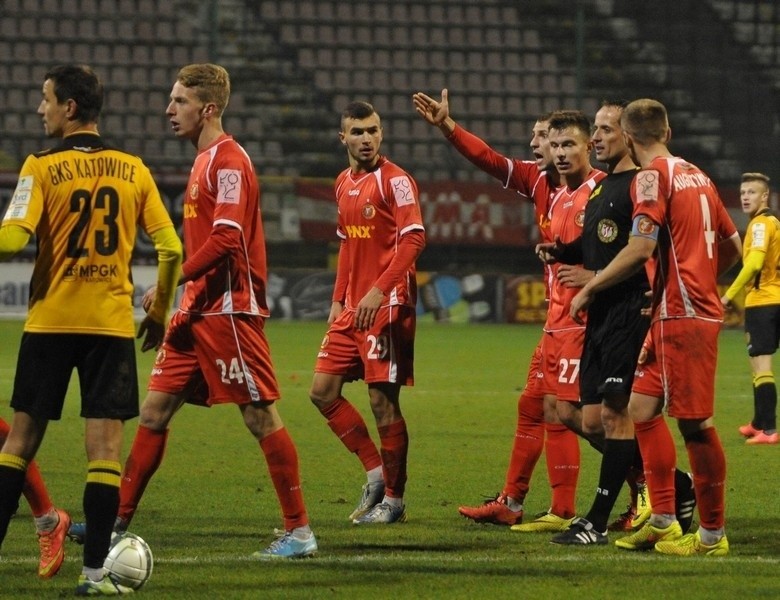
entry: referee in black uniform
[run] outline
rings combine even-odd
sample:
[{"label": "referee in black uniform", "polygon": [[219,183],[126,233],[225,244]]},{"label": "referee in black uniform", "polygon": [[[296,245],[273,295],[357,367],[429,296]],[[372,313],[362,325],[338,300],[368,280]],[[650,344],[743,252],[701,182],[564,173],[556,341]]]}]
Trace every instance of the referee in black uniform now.
[{"label": "referee in black uniform", "polygon": [[[599,481],[593,505],[585,517],[575,519],[570,528],[552,538],[553,543],[576,545],[606,544],[609,517],[625,480],[632,466],[641,467],[633,427],[627,408],[640,351],[649,327],[649,319],[640,313],[648,302],[649,283],[645,270],[641,270],[607,291],[597,294],[589,307],[580,369],[580,395],[583,412],[583,430],[597,440],[603,436],[603,452]],[[592,139],[598,160],[606,164],[609,175],[593,190],[586,207],[582,237],[568,244],[555,243],[546,252],[557,261],[570,265],[582,264],[583,268],[573,267],[560,269],[561,280],[567,285],[579,287],[598,274],[627,245],[633,224],[630,187],[638,169],[629,156],[620,125],[620,117],[626,101],[605,101],[596,115]],[[685,473],[679,472],[683,489],[690,489],[690,481]]]}]

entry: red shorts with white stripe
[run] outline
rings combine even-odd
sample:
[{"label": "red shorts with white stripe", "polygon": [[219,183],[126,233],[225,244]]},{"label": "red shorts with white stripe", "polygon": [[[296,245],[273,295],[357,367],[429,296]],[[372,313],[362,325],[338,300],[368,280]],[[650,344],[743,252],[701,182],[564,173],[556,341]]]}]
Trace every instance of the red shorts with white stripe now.
[{"label": "red shorts with white stripe", "polygon": [[717,362],[718,337],[721,323],[689,318],[660,320],[653,323],[650,330],[652,341],[647,361],[637,367],[631,392],[666,399],[668,416],[680,419],[706,419],[714,415],[715,377]]},{"label": "red shorts with white stripe", "polygon": [[583,347],[585,327],[575,328],[576,329],[558,330],[545,333],[542,345],[543,373],[543,380],[542,387],[545,394],[551,394],[556,396],[559,401],[578,402],[580,397],[579,384],[580,359]]},{"label": "red shorts with white stripe", "polygon": [[264,317],[243,314],[193,315],[178,311],[172,317],[162,346],[157,355],[148,386],[149,390],[185,395],[190,403],[211,405],[221,403],[245,404],[252,402],[277,400],[280,396],[264,328]]},{"label": "red shorts with white stripe", "polygon": [[410,386],[414,383],[413,375],[414,347],[416,323],[416,311],[414,307],[397,305],[382,307],[378,310],[373,326],[366,330],[356,330],[353,325],[355,311],[346,310],[331,324],[322,342],[316,361],[315,372],[339,375],[350,381],[362,378],[367,383],[393,383]]}]

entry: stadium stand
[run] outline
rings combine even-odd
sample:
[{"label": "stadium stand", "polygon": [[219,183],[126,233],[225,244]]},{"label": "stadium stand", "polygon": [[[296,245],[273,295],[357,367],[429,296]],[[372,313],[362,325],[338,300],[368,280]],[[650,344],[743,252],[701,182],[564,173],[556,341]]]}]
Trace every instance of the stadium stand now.
[{"label": "stadium stand", "polygon": [[105,114],[107,136],[143,157],[159,172],[187,169],[192,150],[171,139],[163,114],[175,69],[188,62],[214,60],[226,64],[233,75],[234,91],[226,124],[250,149],[264,175],[332,177],[344,164],[336,135],[338,111],[353,97],[371,100],[385,118],[388,154],[422,179],[485,180],[480,170],[464,168],[462,159],[413,113],[410,97],[418,88],[436,94],[443,86],[450,88],[453,114],[504,154],[526,156],[528,131],[538,113],[560,107],[578,107],[592,114],[603,96],[654,95],[669,104],[675,140],[673,149],[697,162],[719,179],[732,183],[742,170],[764,170],[779,181],[777,154],[780,131],[777,106],[780,95],[780,7],[772,0],[660,0],[642,5],[608,0],[580,1],[586,31],[581,70],[577,72],[576,5],[548,0],[520,3],[503,0],[428,0],[382,0],[369,3],[340,0],[225,0],[218,2],[130,0],[4,0],[0,25],[0,101],[3,105],[1,152],[16,164],[41,145],[40,121],[32,112],[39,100],[40,77],[52,62],[77,60],[91,63],[101,72],[108,90]]}]

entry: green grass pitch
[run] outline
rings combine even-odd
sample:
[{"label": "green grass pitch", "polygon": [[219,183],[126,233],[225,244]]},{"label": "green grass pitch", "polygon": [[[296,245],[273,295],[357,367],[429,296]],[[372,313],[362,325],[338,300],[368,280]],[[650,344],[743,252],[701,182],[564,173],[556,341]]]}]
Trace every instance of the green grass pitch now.
[{"label": "green grass pitch", "polygon": [[[409,523],[386,527],[356,528],[347,521],[364,480],[358,460],[346,452],[307,398],[313,364],[325,323],[269,321],[267,329],[283,394],[280,411],[298,447],[308,511],[321,548],[318,556],[309,560],[260,563],[247,560],[250,553],[267,545],[282,522],[262,455],[232,405],[207,409],[185,406],[173,421],[166,459],[144,498],[130,530],[145,538],[155,554],[154,575],[140,594],[160,598],[558,598],[780,598],[780,529],[777,524],[780,447],[747,447],[735,429],[752,414],[751,379],[741,331],[724,331],[721,336],[716,423],[728,458],[727,527],[732,553],[723,559],[676,559],[653,554],[622,552],[611,545],[576,549],[549,544],[549,534],[518,534],[501,527],[471,524],[456,513],[459,504],[475,504],[502,487],[515,426],[517,399],[531,352],[540,334],[539,326],[419,324],[415,387],[402,391],[402,405],[411,436],[407,501]],[[69,542],[67,559],[59,575],[49,582],[36,578],[37,545],[28,507],[23,502],[0,552],[0,598],[38,598],[71,596],[80,570],[82,548]],[[38,459],[54,500],[80,521],[84,476],[83,423],[78,416],[78,388],[75,378],[62,422],[51,423]],[[21,324],[15,321],[0,321],[0,414],[7,418]],[[584,443],[578,498],[579,511],[587,511],[596,482],[599,457]],[[537,468],[526,504],[527,516],[546,509],[550,500],[543,457]],[[362,412],[374,433],[364,383],[346,385],[345,394]],[[143,392],[153,356],[145,353],[138,364]],[[137,422],[127,423],[124,446],[128,450]],[[688,466],[683,447],[677,444],[681,467]],[[615,510],[624,510],[626,490]]]}]

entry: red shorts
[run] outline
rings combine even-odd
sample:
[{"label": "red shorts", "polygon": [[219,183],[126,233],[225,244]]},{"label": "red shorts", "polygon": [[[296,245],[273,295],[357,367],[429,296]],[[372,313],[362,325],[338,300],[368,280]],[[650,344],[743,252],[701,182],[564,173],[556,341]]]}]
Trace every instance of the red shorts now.
[{"label": "red shorts", "polygon": [[172,317],[162,346],[157,355],[148,386],[148,390],[187,395],[190,402],[210,405],[221,403],[245,404],[252,402],[278,400],[280,395],[264,330],[264,318],[250,315],[192,315],[178,311]]},{"label": "red shorts", "polygon": [[325,373],[342,376],[349,381],[364,379],[366,383],[384,382],[410,386],[414,384],[413,373],[414,345],[416,322],[416,308],[407,306],[391,306],[379,308],[373,327],[367,330],[356,330],[353,326],[355,312],[344,310],[330,326],[322,342],[316,361],[315,372]]},{"label": "red shorts", "polygon": [[720,323],[688,318],[655,321],[650,330],[652,341],[647,361],[637,367],[632,392],[659,398],[665,398],[668,415],[678,419],[705,419],[714,416],[715,378],[717,357],[718,338],[721,327]]},{"label": "red shorts", "polygon": [[543,370],[543,351],[544,333],[533,353],[529,364],[526,383],[523,393],[540,397],[544,395],[543,384],[544,373]]},{"label": "red shorts", "polygon": [[543,373],[542,393],[555,395],[559,401],[579,402],[579,381],[580,359],[583,347],[585,328],[581,327],[576,329],[560,330],[545,333],[542,345]]}]

